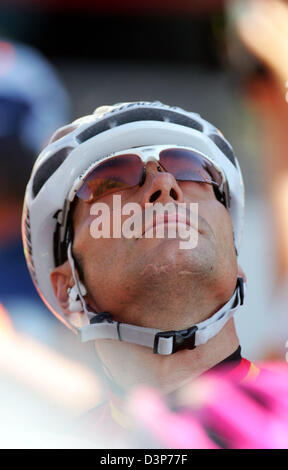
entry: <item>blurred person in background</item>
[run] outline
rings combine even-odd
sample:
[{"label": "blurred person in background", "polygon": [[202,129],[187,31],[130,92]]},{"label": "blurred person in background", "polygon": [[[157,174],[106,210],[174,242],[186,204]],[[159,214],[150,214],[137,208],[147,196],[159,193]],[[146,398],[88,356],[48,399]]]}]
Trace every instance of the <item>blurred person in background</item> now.
[{"label": "blurred person in background", "polygon": [[[27,263],[38,292],[54,314],[84,341],[94,341],[110,386],[108,401],[87,415],[86,431],[91,437],[100,427],[107,440],[118,439],[127,427],[122,401],[130,389],[144,382],[155,387],[163,394],[172,394],[192,379],[220,365],[226,365],[238,382],[257,379],[260,369],[241,356],[241,349],[232,317],[244,300],[245,275],[238,263],[238,257],[244,212],[244,188],[239,164],[230,145],[216,128],[196,114],[157,102],[137,102],[100,107],[91,115],[80,119],[56,132],[35,163],[26,191],[23,215],[23,238]],[[184,202],[197,202],[199,209],[199,240],[196,248],[182,251],[178,246],[179,239],[148,239],[117,237],[94,239],[90,231],[93,218],[90,211],[96,201],[111,205],[115,193],[130,202],[138,202],[144,211],[145,204],[172,203],[174,208]],[[126,220],[119,207],[113,217],[119,216],[122,223]]]},{"label": "blurred person in background", "polygon": [[[275,326],[269,334],[269,345],[266,349],[265,358],[274,357],[283,358],[283,345],[288,339],[287,293],[288,279],[288,142],[287,134],[288,124],[288,102],[287,98],[288,74],[288,3],[282,0],[239,0],[230,3],[236,33],[247,50],[245,56],[250,67],[246,65],[248,73],[245,82],[245,93],[249,106],[253,108],[259,122],[260,148],[262,171],[262,185],[264,189],[271,223],[270,242],[273,247],[272,253],[275,257],[273,280],[274,284],[272,293],[273,301],[272,314],[276,316]],[[254,73],[251,73],[251,57],[254,62]]]},{"label": "blurred person in background", "polygon": [[50,63],[35,48],[4,38],[0,38],[0,297],[1,301],[7,308],[13,322],[19,329],[28,328],[30,332],[38,330],[36,326],[29,323],[29,319],[33,318],[33,313],[42,313],[43,320],[47,315],[45,309],[35,294],[25,262],[21,240],[21,219],[24,191],[36,156],[46,143],[52,132],[58,127],[65,124],[69,119],[70,109],[69,98],[55,71]]},{"label": "blurred person in background", "polygon": [[[70,427],[75,424],[76,417],[100,400],[102,391],[100,382],[92,371],[84,365],[68,359],[62,355],[43,345],[28,336],[14,330],[8,314],[0,303],[0,422],[0,449],[89,448],[95,446],[91,441],[73,437],[70,432]],[[100,433],[98,439],[98,446],[102,443]]]}]

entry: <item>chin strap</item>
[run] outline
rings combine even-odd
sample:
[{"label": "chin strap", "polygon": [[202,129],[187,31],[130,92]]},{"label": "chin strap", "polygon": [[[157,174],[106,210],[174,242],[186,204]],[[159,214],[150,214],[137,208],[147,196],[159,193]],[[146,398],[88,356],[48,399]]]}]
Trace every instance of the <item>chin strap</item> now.
[{"label": "chin strap", "polygon": [[[82,303],[83,309],[89,318],[90,324],[78,329],[82,343],[99,339],[112,339],[132,343],[151,348],[155,354],[165,355],[169,355],[184,349],[193,349],[197,346],[204,344],[218,333],[241,305],[243,305],[244,297],[244,285],[243,278],[238,277],[235,290],[230,300],[219,310],[206,320],[184,330],[174,331],[164,331],[157,329],[136,326],[114,321],[110,313],[106,312],[95,313],[88,310],[86,303],[80,292],[79,295]],[[68,257],[72,270],[75,283],[78,288],[79,281],[76,276],[71,246],[71,243],[68,248]]]}]

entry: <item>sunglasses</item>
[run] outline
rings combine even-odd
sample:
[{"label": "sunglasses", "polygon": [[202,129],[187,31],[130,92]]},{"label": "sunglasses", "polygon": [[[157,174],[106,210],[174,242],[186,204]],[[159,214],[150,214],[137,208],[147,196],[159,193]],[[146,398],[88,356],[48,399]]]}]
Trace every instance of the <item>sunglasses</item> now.
[{"label": "sunglasses", "polygon": [[85,202],[92,203],[109,194],[143,185],[146,177],[146,163],[151,160],[157,162],[157,167],[158,171],[164,171],[172,174],[177,181],[188,181],[209,184],[213,186],[216,198],[226,206],[228,199],[228,186],[224,175],[218,167],[214,163],[201,153],[189,148],[173,146],[157,146],[150,147],[140,147],[133,149],[133,152],[122,151],[114,154],[99,163],[94,162],[80,178],[72,190],[77,197]]}]

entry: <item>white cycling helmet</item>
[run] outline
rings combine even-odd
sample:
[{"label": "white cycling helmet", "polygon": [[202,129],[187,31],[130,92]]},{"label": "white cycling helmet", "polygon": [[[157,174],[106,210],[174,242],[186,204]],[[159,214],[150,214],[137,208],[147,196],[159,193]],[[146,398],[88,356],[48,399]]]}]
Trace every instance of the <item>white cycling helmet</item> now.
[{"label": "white cycling helmet", "polygon": [[[108,338],[131,342],[152,348],[154,353],[171,354],[180,349],[193,348],[208,341],[211,337],[217,334],[243,301],[243,280],[239,277],[233,296],[222,308],[206,321],[193,326],[187,330],[163,332],[158,330],[115,322],[109,312],[92,312],[87,309],[81,285],[76,277],[71,245],[67,239],[66,225],[69,206],[75,194],[71,189],[78,178],[86,174],[91,164],[109,157],[114,152],[149,145],[177,145],[189,147],[203,154],[223,172],[228,183],[229,199],[225,202],[233,224],[235,247],[238,254],[244,215],[244,187],[240,168],[231,146],[217,129],[197,114],[186,111],[178,107],[171,107],[158,102],[132,102],[100,107],[92,114],[72,123],[71,131],[46,147],[40,154],[34,166],[26,191],[23,211],[22,228],[24,248],[27,264],[38,293],[51,311],[70,328],[81,335],[82,342],[101,338]],[[62,312],[54,293],[50,279],[50,275],[57,265],[61,264],[67,257],[71,265],[75,283],[75,300],[79,300],[79,312],[68,314]]]}]

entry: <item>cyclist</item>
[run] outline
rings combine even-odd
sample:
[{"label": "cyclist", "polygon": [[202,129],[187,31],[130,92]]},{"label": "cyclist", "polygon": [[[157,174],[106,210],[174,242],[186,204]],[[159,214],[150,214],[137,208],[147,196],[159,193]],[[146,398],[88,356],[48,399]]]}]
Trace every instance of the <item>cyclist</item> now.
[{"label": "cyclist", "polygon": [[[173,392],[190,380],[221,364],[229,365],[230,372],[241,380],[258,374],[258,368],[242,357],[233,317],[244,298],[245,275],[238,263],[238,257],[244,212],[244,189],[240,167],[232,148],[220,131],[197,114],[156,102],[134,102],[99,107],[92,115],[84,117],[57,131],[36,161],[26,191],[23,215],[23,238],[27,264],[36,287],[43,300],[54,314],[85,341],[93,341],[111,386],[111,399],[108,407],[97,408],[90,423],[98,423],[105,418],[110,433],[112,428],[125,427],[125,417],[122,413],[119,398],[136,385],[142,383],[152,385],[166,394]],[[165,230],[164,237],[155,237],[155,230],[162,224],[152,215],[152,226],[138,227],[131,237],[123,236],[125,223],[131,214],[131,202],[140,209],[140,219],[134,218],[134,226],[159,203],[172,206],[172,219],[161,219]],[[197,243],[190,249],[180,249],[180,226],[197,235]],[[102,236],[96,238],[91,229],[101,214]],[[104,235],[104,225],[116,226],[116,218],[123,230]],[[174,238],[167,236],[167,228],[177,225],[178,230]],[[197,225],[191,215],[193,207],[197,207]],[[95,204],[102,204],[102,213],[95,210]],[[120,197],[120,206],[115,207],[115,196]],[[183,220],[183,208],[190,221]]]}]

